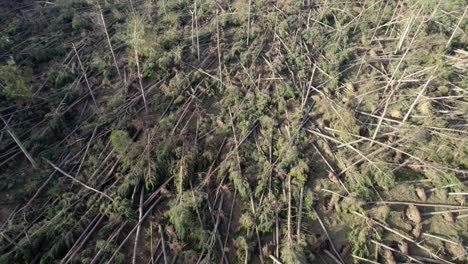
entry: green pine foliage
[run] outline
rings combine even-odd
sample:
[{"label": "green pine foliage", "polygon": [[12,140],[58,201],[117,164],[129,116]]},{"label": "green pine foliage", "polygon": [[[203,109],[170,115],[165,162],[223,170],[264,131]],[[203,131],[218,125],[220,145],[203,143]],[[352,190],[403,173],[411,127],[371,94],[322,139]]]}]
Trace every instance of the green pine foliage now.
[{"label": "green pine foliage", "polygon": [[0,80],[3,86],[2,93],[7,99],[13,100],[19,102],[26,102],[31,100],[32,94],[31,88],[28,84],[27,77],[25,74],[18,70],[14,64],[10,64],[8,65],[4,65],[0,66]]},{"label": "green pine foliage", "polygon": [[197,211],[206,198],[206,194],[197,192],[187,191],[180,194],[179,199],[173,200],[170,204],[171,208],[166,212],[169,222],[174,228],[178,239],[185,241],[190,241],[192,249],[201,249],[207,241],[207,235],[206,230],[203,230],[197,223]]}]

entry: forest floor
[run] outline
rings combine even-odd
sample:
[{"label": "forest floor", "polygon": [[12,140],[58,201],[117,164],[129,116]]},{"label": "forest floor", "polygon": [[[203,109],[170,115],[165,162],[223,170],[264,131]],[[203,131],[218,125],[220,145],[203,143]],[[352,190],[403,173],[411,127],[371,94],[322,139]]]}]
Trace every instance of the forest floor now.
[{"label": "forest floor", "polygon": [[467,1],[461,0],[300,0],[96,0],[0,1],[0,263],[314,263],[468,263],[468,178],[468,77]]}]

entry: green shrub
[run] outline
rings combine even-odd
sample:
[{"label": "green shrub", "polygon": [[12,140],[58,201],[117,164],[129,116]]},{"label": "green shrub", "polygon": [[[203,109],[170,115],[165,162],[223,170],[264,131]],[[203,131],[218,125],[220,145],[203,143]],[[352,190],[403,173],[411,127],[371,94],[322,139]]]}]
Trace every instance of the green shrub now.
[{"label": "green shrub", "polygon": [[47,76],[47,80],[49,84],[56,88],[60,88],[71,82],[73,79],[69,72],[63,69],[59,70],[53,69],[49,71]]},{"label": "green shrub", "polygon": [[111,132],[110,140],[112,145],[116,151],[118,153],[121,155],[125,155],[127,151],[127,150],[132,143],[132,141],[130,137],[129,136],[128,132],[121,130],[115,130]]},{"label": "green shrub", "polygon": [[91,28],[91,24],[88,19],[84,16],[83,15],[75,14],[72,20],[72,28],[76,30],[89,29]]},{"label": "green shrub", "polygon": [[180,195],[180,199],[173,200],[170,204],[170,209],[166,213],[169,219],[169,221],[174,228],[178,237],[178,238],[192,241],[195,249],[198,249],[203,247],[206,241],[208,233],[201,228],[197,220],[198,219],[196,211],[204,202],[206,198],[206,194],[198,191],[185,191]]},{"label": "green shrub", "polygon": [[7,98],[20,102],[29,101],[32,96],[32,90],[28,87],[26,78],[24,76],[14,65],[4,65],[0,67],[0,81],[5,83],[1,85],[4,86],[2,92]]},{"label": "green shrub", "polygon": [[57,57],[63,56],[65,54],[65,50],[61,47],[48,47],[42,44],[38,44],[31,49],[30,55],[24,57],[24,59],[30,59],[33,64],[38,64],[48,62],[53,59]]}]

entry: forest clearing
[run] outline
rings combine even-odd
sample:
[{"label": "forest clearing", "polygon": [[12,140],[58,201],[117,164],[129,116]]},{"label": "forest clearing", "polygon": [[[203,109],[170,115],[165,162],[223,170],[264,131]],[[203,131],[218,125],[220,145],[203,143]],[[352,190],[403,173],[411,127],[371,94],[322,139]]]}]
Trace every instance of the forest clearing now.
[{"label": "forest clearing", "polygon": [[128,263],[161,264],[184,263],[263,263],[283,264],[316,263],[438,263],[468,263],[468,99],[468,3],[464,0],[46,0],[0,1],[0,264],[7,263]]}]

